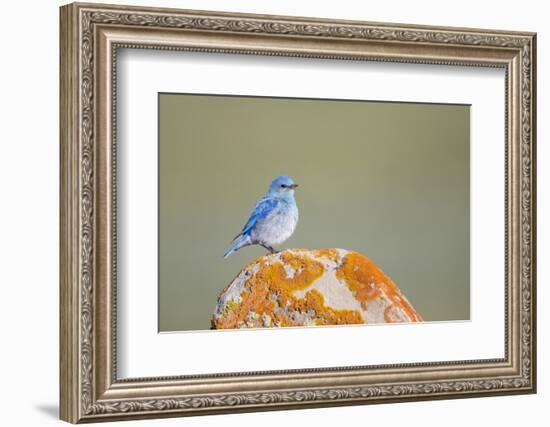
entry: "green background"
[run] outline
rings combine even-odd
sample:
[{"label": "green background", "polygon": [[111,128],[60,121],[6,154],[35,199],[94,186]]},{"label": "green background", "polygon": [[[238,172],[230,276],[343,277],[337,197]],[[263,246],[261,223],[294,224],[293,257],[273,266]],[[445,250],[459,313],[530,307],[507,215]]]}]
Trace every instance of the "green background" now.
[{"label": "green background", "polygon": [[223,254],[232,239],[242,228],[257,201],[266,191],[272,179],[281,174],[289,174],[299,185],[296,196],[301,218],[294,235],[278,249],[336,247],[359,251],[373,260],[393,280],[425,320],[467,320],[470,314],[469,266],[469,105],[455,105],[295,99],[175,94],[159,94],[159,331],[208,329],[219,292],[233,279],[244,265],[266,252],[263,248],[247,247],[223,260]]}]

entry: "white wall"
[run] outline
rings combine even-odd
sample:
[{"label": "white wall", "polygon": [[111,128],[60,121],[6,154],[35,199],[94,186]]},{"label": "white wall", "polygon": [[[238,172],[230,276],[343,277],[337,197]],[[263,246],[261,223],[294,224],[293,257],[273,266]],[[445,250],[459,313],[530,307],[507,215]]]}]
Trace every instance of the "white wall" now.
[{"label": "white wall", "polygon": [[[0,396],[2,425],[43,426],[57,424],[58,380],[58,102],[58,7],[61,3],[56,0],[3,2],[0,29],[2,34],[0,147],[0,260],[0,312],[2,339],[0,354]],[[550,256],[549,222],[543,219],[550,217],[550,195],[548,191],[550,152],[546,143],[550,127],[543,119],[550,116],[550,95],[546,76],[550,75],[550,34],[544,2],[532,0],[516,1],[477,1],[463,0],[459,2],[411,1],[360,2],[356,0],[320,1],[279,0],[274,1],[221,0],[143,1],[133,0],[134,4],[174,7],[396,22],[534,31],[538,31],[538,113],[539,265],[538,279],[539,285],[539,394],[534,395],[292,411],[274,412],[151,421],[128,422],[123,425],[167,425],[212,426],[221,424],[258,425],[331,425],[356,420],[361,423],[395,425],[401,421],[413,426],[455,426],[492,424],[501,426],[524,425],[541,425],[548,416],[550,378],[547,367],[550,351],[550,340],[548,336],[550,293],[547,287],[550,271],[544,260]]]}]

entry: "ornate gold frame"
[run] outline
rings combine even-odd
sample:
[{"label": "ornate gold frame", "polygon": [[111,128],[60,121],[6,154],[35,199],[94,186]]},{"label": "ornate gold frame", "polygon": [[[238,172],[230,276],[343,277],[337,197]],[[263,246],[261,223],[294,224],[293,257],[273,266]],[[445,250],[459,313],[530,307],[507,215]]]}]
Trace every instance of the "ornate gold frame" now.
[{"label": "ornate gold frame", "polygon": [[[535,47],[535,34],[531,33],[360,22],[89,4],[73,4],[61,7],[61,77],[60,90],[61,180],[60,351],[61,418],[72,423],[123,419],[208,414],[245,411],[375,403],[535,392],[536,377],[535,302]],[[115,125],[116,80],[115,68],[117,47],[143,48],[327,58],[500,67],[506,70],[506,177],[506,254],[506,284],[505,355],[504,359],[268,372],[166,378],[116,379],[116,248]]]}]

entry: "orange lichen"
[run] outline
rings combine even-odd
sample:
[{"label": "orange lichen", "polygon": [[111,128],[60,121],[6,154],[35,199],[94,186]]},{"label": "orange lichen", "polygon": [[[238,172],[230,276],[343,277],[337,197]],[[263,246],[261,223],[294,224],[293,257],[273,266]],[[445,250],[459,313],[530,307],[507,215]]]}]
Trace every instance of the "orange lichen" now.
[{"label": "orange lichen", "polygon": [[[374,300],[382,301],[383,313],[383,321],[389,322],[402,321],[421,321],[420,317],[401,294],[394,283],[366,257],[352,251],[343,258],[338,249],[299,250],[294,249],[279,254],[262,257],[246,266],[235,280],[238,285],[234,290],[230,300],[226,300],[212,320],[212,329],[222,329],[248,327],[274,327],[316,325],[338,325],[367,323],[363,314],[368,312],[368,304]],[[362,307],[364,313],[356,309],[336,309],[327,305],[325,296],[312,285],[327,272],[325,266],[331,265],[338,279],[346,284]],[[228,291],[232,284],[223,291],[222,296]]]},{"label": "orange lichen", "polygon": [[342,268],[336,270],[336,276],[341,280],[345,282],[366,310],[370,302],[381,297],[382,293],[391,302],[390,306],[397,307],[403,312],[409,321],[422,321],[421,317],[404,297],[402,297],[395,283],[387,276],[367,257],[356,252],[350,252],[345,256]]},{"label": "orange lichen", "polygon": [[337,249],[331,248],[327,248],[325,249],[317,249],[312,251],[313,255],[318,258],[324,258],[328,259],[332,261],[339,261],[340,259],[340,255]]},{"label": "orange lichen", "polygon": [[[288,251],[280,254],[281,262],[273,264],[271,270],[263,270],[271,274],[268,279],[283,286],[288,292],[292,292],[306,288],[323,274],[325,270],[323,264],[312,259],[308,255],[296,254]],[[293,270],[293,274],[288,274],[287,270],[285,270],[284,265]]]},{"label": "orange lichen", "polygon": [[315,312],[315,323],[318,325],[331,325],[354,324],[359,324],[364,323],[361,315],[358,311],[352,310],[337,310],[326,306],[324,297],[319,291],[312,289],[306,293],[305,298],[297,301],[297,306],[301,311],[314,310]]},{"label": "orange lichen", "polygon": [[[246,280],[245,288],[240,295],[242,302],[232,309],[226,312],[221,317],[213,319],[213,328],[235,328],[240,322],[245,322],[250,312],[260,315],[267,315],[282,326],[289,326],[296,323],[284,316],[275,314],[277,307],[292,308],[296,303],[296,299],[292,295],[294,291],[305,289],[325,272],[323,264],[301,254],[288,251],[279,255],[282,261],[268,262],[264,257],[246,267],[251,271],[254,263],[259,265],[258,271]],[[276,294],[276,299],[268,297]]]}]

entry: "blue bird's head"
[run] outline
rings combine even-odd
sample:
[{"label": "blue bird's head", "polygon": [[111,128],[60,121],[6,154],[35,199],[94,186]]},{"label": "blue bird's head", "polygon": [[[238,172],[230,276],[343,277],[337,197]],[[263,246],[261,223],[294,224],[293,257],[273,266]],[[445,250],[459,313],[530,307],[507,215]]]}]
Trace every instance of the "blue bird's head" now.
[{"label": "blue bird's head", "polygon": [[290,177],[285,175],[281,175],[273,180],[269,188],[268,194],[275,197],[293,197],[295,189],[298,185]]}]

